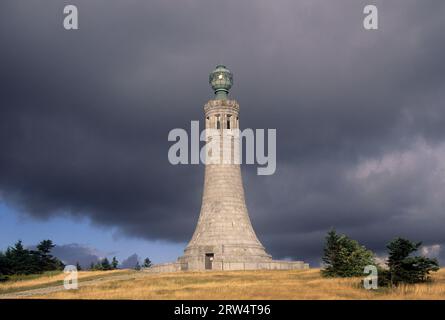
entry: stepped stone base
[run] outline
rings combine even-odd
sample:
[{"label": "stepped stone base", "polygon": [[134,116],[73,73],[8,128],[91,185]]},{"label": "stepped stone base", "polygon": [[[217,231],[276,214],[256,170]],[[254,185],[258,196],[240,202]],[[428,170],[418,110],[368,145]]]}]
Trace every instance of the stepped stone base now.
[{"label": "stepped stone base", "polygon": [[[185,271],[212,271],[233,270],[231,271],[240,270],[298,270],[309,269],[309,264],[299,261],[271,260],[266,262],[239,262],[233,261],[229,262],[223,261],[214,261],[211,269],[205,269],[203,264],[194,264],[193,266],[199,268],[189,268],[188,264],[179,262],[166,263],[154,265],[149,268],[144,268],[142,271],[154,273],[163,273]],[[198,267],[202,265],[202,269]]]}]

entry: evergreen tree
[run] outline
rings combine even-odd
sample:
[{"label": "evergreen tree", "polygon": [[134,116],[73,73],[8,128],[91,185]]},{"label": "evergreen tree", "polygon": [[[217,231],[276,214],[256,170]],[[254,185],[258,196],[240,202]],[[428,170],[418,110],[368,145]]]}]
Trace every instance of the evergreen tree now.
[{"label": "evergreen tree", "polygon": [[35,252],[25,249],[20,239],[12,248],[8,248],[6,252],[6,256],[10,263],[11,269],[13,274],[28,274],[39,273],[42,271],[41,264],[39,257]]},{"label": "evergreen tree", "polygon": [[103,270],[102,260],[101,260],[97,262],[94,266],[93,270],[97,271],[102,270]]},{"label": "evergreen tree", "polygon": [[117,259],[115,258],[117,257],[113,257],[111,264],[111,268],[113,269],[117,269],[118,265],[119,264]]},{"label": "evergreen tree", "polygon": [[375,265],[374,256],[372,252],[359,244],[358,242],[349,238],[345,235],[338,235],[334,229],[328,232],[326,239],[326,244],[325,244],[323,260],[325,267],[322,271],[322,275],[329,277],[345,277],[362,276],[363,274],[364,267],[368,265]]},{"label": "evergreen tree", "polygon": [[137,261],[135,266],[134,269],[137,270],[141,270],[141,265],[140,267],[139,261]]},{"label": "evergreen tree", "polygon": [[389,270],[379,277],[381,283],[388,283],[391,285],[396,285],[400,283],[413,283],[424,282],[428,280],[430,272],[434,272],[439,270],[439,265],[437,259],[432,259],[421,256],[411,256],[411,254],[417,251],[420,247],[422,243],[420,242],[415,243],[403,238],[399,237],[390,242],[387,246],[389,256],[388,257],[388,264]]},{"label": "evergreen tree", "polygon": [[152,266],[152,262],[151,261],[148,257],[144,259],[143,267],[145,268],[149,268]]},{"label": "evergreen tree", "polygon": [[101,262],[102,270],[111,270],[111,265],[108,259],[105,257]]},{"label": "evergreen tree", "polygon": [[63,263],[58,259],[50,255],[50,251],[54,246],[51,240],[42,241],[37,247],[38,251],[26,249],[21,240],[17,241],[13,247],[9,247],[6,251],[0,258],[0,274],[30,274],[39,273],[52,270],[58,270],[63,268]]},{"label": "evergreen tree", "polygon": [[55,246],[52,241],[52,240],[47,239],[49,240],[42,240],[37,246],[38,251],[43,255],[49,255],[51,251]]},{"label": "evergreen tree", "polygon": [[42,240],[37,246],[37,252],[32,252],[37,255],[38,255],[41,261],[40,262],[40,267],[41,271],[45,271],[58,270],[62,269],[64,265],[63,264],[60,260],[55,257],[51,256],[51,251],[55,246],[52,241],[48,239],[49,240]]},{"label": "evergreen tree", "polygon": [[82,269],[81,264],[80,266],[79,262],[76,262],[76,267],[77,271],[81,271]]},{"label": "evergreen tree", "polygon": [[0,281],[4,281],[8,279],[8,275],[11,275],[12,273],[11,265],[10,261],[7,257],[3,252],[0,252]]}]

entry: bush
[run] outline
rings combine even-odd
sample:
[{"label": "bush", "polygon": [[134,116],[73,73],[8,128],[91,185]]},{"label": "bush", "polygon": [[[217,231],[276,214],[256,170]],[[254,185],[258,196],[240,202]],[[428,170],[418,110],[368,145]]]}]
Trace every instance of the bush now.
[{"label": "bush", "polygon": [[330,277],[346,277],[361,276],[363,275],[364,267],[368,265],[375,265],[374,254],[356,241],[349,238],[345,235],[338,235],[335,230],[331,230],[326,237],[326,244],[325,244],[323,261],[325,264],[325,268],[321,271],[323,276]]},{"label": "bush", "polygon": [[145,268],[149,268],[152,266],[152,262],[151,261],[148,257],[144,259],[143,267]]},{"label": "bush", "polygon": [[389,270],[379,275],[379,281],[381,285],[397,285],[401,283],[416,283],[428,281],[430,272],[434,272],[439,270],[439,265],[437,260],[421,256],[409,256],[413,253],[418,250],[422,243],[421,242],[415,243],[403,238],[396,238],[387,245],[389,257],[388,258],[388,266]]}]

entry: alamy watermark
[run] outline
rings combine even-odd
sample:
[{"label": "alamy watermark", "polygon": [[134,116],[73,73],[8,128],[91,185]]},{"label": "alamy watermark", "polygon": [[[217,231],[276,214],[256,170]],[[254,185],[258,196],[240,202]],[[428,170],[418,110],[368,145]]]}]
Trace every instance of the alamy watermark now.
[{"label": "alamy watermark", "polygon": [[72,265],[66,265],[64,269],[64,273],[68,275],[64,277],[64,288],[67,290],[78,289],[78,272],[76,266]]},{"label": "alamy watermark", "polygon": [[367,30],[377,30],[378,28],[378,11],[377,6],[373,5],[368,5],[364,8],[363,13],[366,14],[366,15],[363,21],[363,27]]},{"label": "alamy watermark", "polygon": [[79,26],[78,25],[78,10],[77,6],[73,5],[66,5],[64,8],[63,12],[65,16],[63,22],[63,27],[67,30],[78,30]]},{"label": "alamy watermark", "polygon": [[[262,166],[257,168],[257,175],[271,175],[275,173],[276,169],[276,129],[258,129],[254,130],[249,128],[241,130],[237,128],[231,129],[206,129],[200,132],[199,127],[199,121],[191,121],[190,135],[186,130],[179,128],[172,129],[168,135],[168,141],[175,142],[169,149],[168,154],[169,162],[174,165],[181,164],[220,164],[224,165],[239,164],[256,164]],[[204,146],[200,149],[200,142],[205,142]],[[245,150],[245,160],[243,157],[243,150]],[[266,130],[267,132],[267,145],[266,142]]]},{"label": "alamy watermark", "polygon": [[[64,17],[63,22],[63,27],[67,30],[78,30],[79,28],[78,19],[79,15],[77,6],[71,4],[65,6],[63,10]],[[377,6],[373,5],[366,5],[363,10],[363,14],[367,15],[363,18],[363,27],[367,30],[378,30],[378,11]]]},{"label": "alamy watermark", "polygon": [[378,289],[378,270],[376,266],[372,265],[366,265],[364,269],[364,273],[369,275],[364,278],[363,283],[365,290],[369,290],[373,289],[374,290]]}]

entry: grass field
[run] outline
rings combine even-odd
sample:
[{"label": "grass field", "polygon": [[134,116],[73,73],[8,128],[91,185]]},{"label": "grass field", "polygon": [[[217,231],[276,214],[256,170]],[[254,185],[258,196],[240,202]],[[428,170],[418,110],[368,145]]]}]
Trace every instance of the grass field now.
[{"label": "grass field", "polygon": [[[161,274],[154,274],[124,270],[109,272],[80,272],[79,277],[80,282],[78,290],[64,290],[46,294],[34,295],[30,298],[73,299],[445,299],[445,268],[433,275],[433,281],[429,283],[402,286],[394,289],[381,289],[374,291],[365,290],[361,287],[359,278],[339,279],[332,279],[322,278],[318,269],[297,271],[244,271],[222,272],[196,272]],[[0,292],[23,290],[48,285],[61,284],[64,274],[44,275],[38,278],[13,281],[0,284]],[[89,279],[108,279],[107,281],[99,281],[89,285],[82,286],[82,281]],[[130,277],[113,280],[113,276],[126,274]]]},{"label": "grass field", "polygon": [[[19,292],[19,291],[36,289],[51,286],[63,285],[63,279],[67,276],[61,271],[53,271],[43,273],[45,274],[33,275],[14,276],[9,280],[4,282],[0,282],[0,294]],[[78,278],[79,282],[84,281],[104,278],[117,275],[121,275],[135,273],[131,270],[114,270],[112,271],[80,271],[78,274]]]}]

